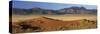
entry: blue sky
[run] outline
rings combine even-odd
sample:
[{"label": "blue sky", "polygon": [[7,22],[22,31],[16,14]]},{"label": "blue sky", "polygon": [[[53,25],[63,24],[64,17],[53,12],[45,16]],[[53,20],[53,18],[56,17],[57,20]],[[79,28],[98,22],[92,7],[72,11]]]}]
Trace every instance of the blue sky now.
[{"label": "blue sky", "polygon": [[40,2],[34,2],[22,1],[13,1],[13,6],[11,7],[16,8],[20,8],[29,9],[34,7],[38,7],[48,9],[59,10],[57,9],[68,8],[73,6],[80,7],[84,7],[88,9],[96,9],[98,7],[94,5],[85,5],[73,4],[68,4],[56,3],[52,3]]}]

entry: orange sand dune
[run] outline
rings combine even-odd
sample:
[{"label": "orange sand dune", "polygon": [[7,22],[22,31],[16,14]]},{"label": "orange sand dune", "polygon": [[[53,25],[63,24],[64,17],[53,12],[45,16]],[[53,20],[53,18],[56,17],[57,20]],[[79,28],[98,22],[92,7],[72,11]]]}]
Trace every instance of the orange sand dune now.
[{"label": "orange sand dune", "polygon": [[[66,21],[54,19],[45,17],[40,17],[36,18],[28,20],[17,22],[13,22],[12,26],[13,30],[14,33],[14,31],[18,33],[19,32],[35,32],[48,31],[53,31],[62,30],[66,30],[77,29],[81,29],[86,28],[84,29],[89,28],[96,28],[96,22],[94,21],[90,21],[85,19],[81,20],[76,20],[70,21]],[[36,27],[37,27],[37,29],[33,28]],[[88,23],[87,24],[87,22],[88,22]],[[90,22],[90,23],[89,24],[89,22]],[[17,29],[14,29],[15,28]]]}]

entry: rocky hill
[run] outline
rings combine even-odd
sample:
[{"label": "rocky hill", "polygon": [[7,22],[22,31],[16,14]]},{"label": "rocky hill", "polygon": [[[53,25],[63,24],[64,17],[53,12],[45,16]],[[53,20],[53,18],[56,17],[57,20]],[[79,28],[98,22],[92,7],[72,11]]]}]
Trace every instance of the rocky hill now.
[{"label": "rocky hill", "polygon": [[57,10],[46,9],[37,7],[33,7],[35,8],[26,9],[14,8],[12,8],[12,13],[15,14],[19,15],[18,14],[20,15],[24,15],[37,14],[46,14],[53,15],[51,14],[55,15],[68,14],[97,14],[97,10],[95,9],[87,9],[83,7],[73,7],[65,8]]}]

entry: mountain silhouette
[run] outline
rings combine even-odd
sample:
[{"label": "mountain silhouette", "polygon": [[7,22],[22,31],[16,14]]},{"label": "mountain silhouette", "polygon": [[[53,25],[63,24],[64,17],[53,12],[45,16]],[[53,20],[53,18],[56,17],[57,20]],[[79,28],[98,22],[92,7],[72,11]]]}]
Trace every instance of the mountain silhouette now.
[{"label": "mountain silhouette", "polygon": [[36,7],[32,7],[34,8],[26,9],[14,8],[12,9],[12,13],[15,14],[24,15],[37,14],[48,14],[53,15],[51,14],[55,15],[66,14],[96,14],[97,12],[97,10],[95,9],[87,9],[83,7],[74,7],[64,8],[57,10],[47,9]]}]

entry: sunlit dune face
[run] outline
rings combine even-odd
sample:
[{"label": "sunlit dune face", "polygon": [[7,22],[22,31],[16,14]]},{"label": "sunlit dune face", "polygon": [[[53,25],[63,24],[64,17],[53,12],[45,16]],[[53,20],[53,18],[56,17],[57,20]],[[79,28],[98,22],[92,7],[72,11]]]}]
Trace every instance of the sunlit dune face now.
[{"label": "sunlit dune face", "polygon": [[[83,15],[39,15],[41,16],[37,15],[32,15],[28,16],[30,15],[26,16],[18,15],[13,15],[12,25],[13,31],[14,32],[18,33],[23,32],[40,32],[53,31],[67,30],[80,29],[84,29],[93,28],[97,28],[96,16],[90,15],[89,16],[87,15],[81,16]],[[17,17],[16,18],[16,16],[17,16]]]}]

